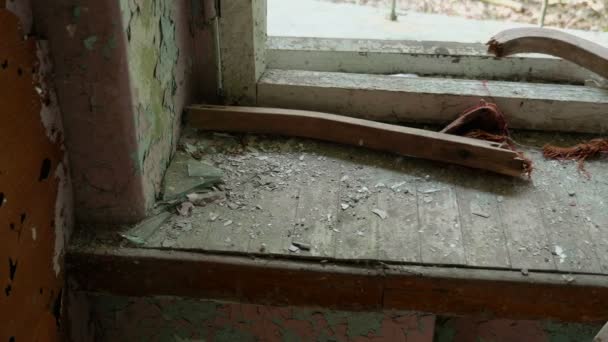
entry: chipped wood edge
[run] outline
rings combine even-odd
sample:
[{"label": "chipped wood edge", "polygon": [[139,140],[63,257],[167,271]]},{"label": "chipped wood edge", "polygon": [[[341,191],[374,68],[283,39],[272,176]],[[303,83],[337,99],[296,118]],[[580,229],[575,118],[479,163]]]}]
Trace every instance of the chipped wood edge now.
[{"label": "chipped wood edge", "polygon": [[516,152],[499,147],[500,144],[424,130],[394,125],[326,113],[272,108],[195,105],[188,107],[188,119],[191,126],[199,129],[225,131],[284,135],[310,138],[385,151],[410,156],[486,170],[510,176],[520,176],[527,171],[526,163]]},{"label": "chipped wood edge", "polygon": [[500,57],[508,56],[519,53],[541,53],[559,57],[572,62],[596,73],[604,78],[608,78],[608,49],[600,45],[585,39],[561,31],[543,28],[516,28],[502,31],[497,34],[487,43],[488,47],[488,52]]}]

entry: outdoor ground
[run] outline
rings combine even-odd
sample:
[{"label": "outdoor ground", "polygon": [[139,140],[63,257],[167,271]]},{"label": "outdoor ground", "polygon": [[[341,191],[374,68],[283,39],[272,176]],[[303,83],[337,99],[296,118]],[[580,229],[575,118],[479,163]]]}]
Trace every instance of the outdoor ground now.
[{"label": "outdoor ground", "polygon": [[[495,2],[490,0],[462,0],[458,1],[452,0],[397,0],[397,12],[411,11],[443,14],[464,17],[471,19],[489,19],[510,21],[526,23],[537,23],[540,15],[542,0],[513,0],[523,5],[523,10],[519,12],[508,7],[489,4],[486,2]],[[545,25],[553,27],[599,31],[608,31],[608,0],[549,0],[549,6],[546,14]],[[391,0],[322,0],[337,3],[350,3],[380,7],[386,7],[388,13],[390,6]]]}]

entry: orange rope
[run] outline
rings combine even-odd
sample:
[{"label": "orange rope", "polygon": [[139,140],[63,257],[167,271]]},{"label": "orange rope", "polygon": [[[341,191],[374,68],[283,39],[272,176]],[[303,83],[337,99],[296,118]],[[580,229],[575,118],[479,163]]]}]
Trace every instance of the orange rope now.
[{"label": "orange rope", "polygon": [[584,162],[589,158],[599,157],[602,154],[608,154],[608,138],[600,138],[594,139],[576,145],[571,147],[561,147],[548,144],[543,147],[543,154],[546,159],[569,160],[574,160],[578,161],[578,168],[588,176],[590,176],[584,167]]}]

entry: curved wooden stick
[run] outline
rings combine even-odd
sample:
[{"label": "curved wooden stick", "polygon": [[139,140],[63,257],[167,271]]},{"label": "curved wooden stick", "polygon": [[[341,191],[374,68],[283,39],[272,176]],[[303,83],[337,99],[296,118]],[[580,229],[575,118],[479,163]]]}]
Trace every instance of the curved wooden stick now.
[{"label": "curved wooden stick", "polygon": [[500,57],[508,56],[518,53],[541,53],[556,56],[574,63],[596,73],[604,78],[608,78],[608,48],[587,40],[561,31],[542,28],[516,28],[502,31],[497,34],[487,43],[488,47],[488,52]]},{"label": "curved wooden stick", "polygon": [[319,112],[271,108],[199,105],[188,106],[188,121],[190,126],[199,129],[215,131],[259,133],[303,137],[369,148],[376,150],[386,151],[404,155],[483,169],[510,176],[520,176],[530,172],[530,164],[516,152],[503,148],[496,143],[424,130],[388,124]]}]

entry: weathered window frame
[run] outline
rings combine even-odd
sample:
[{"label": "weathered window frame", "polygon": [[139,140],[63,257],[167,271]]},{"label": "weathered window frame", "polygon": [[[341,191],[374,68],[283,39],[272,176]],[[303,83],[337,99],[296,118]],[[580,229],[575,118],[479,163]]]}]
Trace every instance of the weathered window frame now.
[{"label": "weathered window frame", "polygon": [[[482,44],[463,44],[451,42],[416,42],[342,39],[266,37],[267,0],[232,0],[220,2],[221,12],[219,31],[223,93],[226,103],[317,110],[389,122],[445,123],[453,119],[459,112],[478,103],[481,98],[496,102],[509,118],[512,127],[519,128],[576,132],[602,133],[608,131],[608,90],[584,85],[585,81],[599,76],[561,59],[545,56],[521,56],[498,59],[487,54]],[[393,74],[416,74],[426,77],[400,77]]]}]

